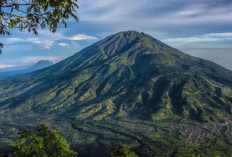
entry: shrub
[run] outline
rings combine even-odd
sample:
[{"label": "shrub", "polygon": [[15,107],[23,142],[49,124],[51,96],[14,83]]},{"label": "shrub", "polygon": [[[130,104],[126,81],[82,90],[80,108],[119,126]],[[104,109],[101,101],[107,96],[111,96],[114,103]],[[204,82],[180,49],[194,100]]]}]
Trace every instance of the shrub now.
[{"label": "shrub", "polygon": [[24,130],[19,132],[20,137],[18,141],[13,145],[14,149],[13,153],[14,157],[77,157],[77,153],[70,149],[70,145],[66,140],[65,138],[58,134],[56,130],[49,130],[49,129],[46,125],[42,124],[39,124],[35,129],[29,130]]},{"label": "shrub", "polygon": [[134,153],[136,152],[131,151],[129,147],[124,145],[123,146],[113,147],[110,148],[108,155],[108,157],[139,157]]}]

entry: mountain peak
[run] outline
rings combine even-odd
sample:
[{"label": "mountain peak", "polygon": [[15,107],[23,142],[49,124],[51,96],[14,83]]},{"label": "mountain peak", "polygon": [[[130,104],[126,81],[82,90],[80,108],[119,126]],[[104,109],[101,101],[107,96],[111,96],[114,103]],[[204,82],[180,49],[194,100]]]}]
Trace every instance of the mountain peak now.
[{"label": "mountain peak", "polygon": [[122,31],[111,36],[125,38],[130,39],[141,38],[139,39],[146,38],[153,38],[151,36],[142,32],[134,31],[135,30],[132,30],[128,31]]},{"label": "mountain peak", "polygon": [[41,60],[39,61],[30,67],[29,69],[33,71],[45,68],[54,64],[50,61],[48,60]]},{"label": "mountain peak", "polygon": [[145,34],[141,32],[141,33],[137,31],[131,30],[129,31],[122,31],[116,34],[117,35],[121,35],[125,37],[140,37],[144,35]]},{"label": "mountain peak", "polygon": [[37,64],[53,64],[51,61],[47,60],[41,60],[36,63]]},{"label": "mountain peak", "polygon": [[123,31],[116,34],[110,36],[98,42],[98,46],[99,46],[101,52],[108,57],[113,56],[115,55],[126,51],[132,47],[139,45],[146,47],[151,45],[154,44],[154,41],[159,41],[156,43],[164,45],[163,44],[163,43],[148,35],[142,32],[141,33],[136,31]]}]

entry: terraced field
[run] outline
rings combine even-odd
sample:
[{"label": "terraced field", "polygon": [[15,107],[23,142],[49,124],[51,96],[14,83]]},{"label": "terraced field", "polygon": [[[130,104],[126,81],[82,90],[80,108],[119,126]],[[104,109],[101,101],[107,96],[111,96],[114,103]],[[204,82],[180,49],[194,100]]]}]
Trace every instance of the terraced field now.
[{"label": "terraced field", "polygon": [[[68,119],[53,119],[53,117],[47,117],[43,115],[40,120],[35,117],[27,117],[23,123],[17,123],[22,122],[21,117],[14,117],[14,120],[11,119],[3,120],[0,125],[6,127],[1,127],[0,133],[1,143],[1,149],[5,150],[9,149],[10,144],[18,138],[16,133],[25,125],[29,128],[34,126],[35,123],[44,123],[51,127],[60,131],[72,144],[73,149],[77,150],[83,156],[104,156],[110,147],[108,146],[125,144],[130,146],[141,156],[154,156],[159,154],[164,156],[173,154],[176,149],[174,146],[176,145],[180,148],[179,153],[185,152],[195,148],[198,150],[200,146],[205,150],[204,155],[208,156],[216,154],[221,154],[229,156],[232,151],[231,147],[232,141],[232,121],[227,120],[222,123],[207,123],[191,122],[185,123],[161,121],[146,121],[127,119],[116,119],[97,121],[88,121],[80,122]],[[165,149],[166,154],[163,153],[163,149]],[[214,149],[213,153],[211,146]],[[209,146],[211,149],[208,149]]]}]

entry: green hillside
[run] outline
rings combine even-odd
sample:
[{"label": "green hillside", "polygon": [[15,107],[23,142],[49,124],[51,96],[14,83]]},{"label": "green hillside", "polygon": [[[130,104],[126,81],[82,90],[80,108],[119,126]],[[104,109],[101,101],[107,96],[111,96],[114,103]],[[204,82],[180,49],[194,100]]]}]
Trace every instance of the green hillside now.
[{"label": "green hillside", "polygon": [[[170,141],[176,141],[184,144],[198,145],[212,139],[217,148],[215,151],[222,152],[228,148],[232,142],[232,107],[232,72],[216,64],[209,61],[193,57],[174,49],[146,34],[133,31],[128,31],[112,35],[84,49],[73,56],[48,68],[25,75],[4,80],[0,80],[0,141],[4,144],[10,143],[17,138],[15,133],[22,127],[30,127],[40,123],[45,123],[59,130],[79,149],[84,152],[85,146],[102,149],[113,144],[127,144],[145,152],[139,155],[150,156],[158,144],[171,145]],[[90,150],[87,155],[97,156]]]}]

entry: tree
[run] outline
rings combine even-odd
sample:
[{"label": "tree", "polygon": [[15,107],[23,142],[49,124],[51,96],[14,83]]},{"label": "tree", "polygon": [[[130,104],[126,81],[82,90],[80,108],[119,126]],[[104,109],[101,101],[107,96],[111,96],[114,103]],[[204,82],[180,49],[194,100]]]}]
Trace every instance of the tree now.
[{"label": "tree", "polygon": [[[66,21],[72,16],[78,22],[78,18],[76,14],[77,9],[79,8],[77,4],[77,0],[0,0],[0,35],[9,35],[11,29],[18,29],[21,31],[25,30],[29,32],[33,32],[34,34],[38,34],[38,28],[43,28],[49,27],[50,32],[56,32],[58,24],[63,24],[66,29],[67,25]],[[1,54],[1,49],[4,45],[0,42],[0,52]]]},{"label": "tree", "polygon": [[56,130],[49,130],[47,126],[43,124],[39,124],[35,129],[29,130],[24,130],[19,132],[20,137],[18,141],[13,145],[14,149],[13,155],[16,157],[77,157],[77,153],[70,149],[70,144],[68,143],[67,142],[65,138],[58,134]]},{"label": "tree", "polygon": [[110,148],[108,155],[108,157],[139,157],[134,153],[136,152],[131,151],[129,147],[124,145],[123,146],[113,147]]}]

